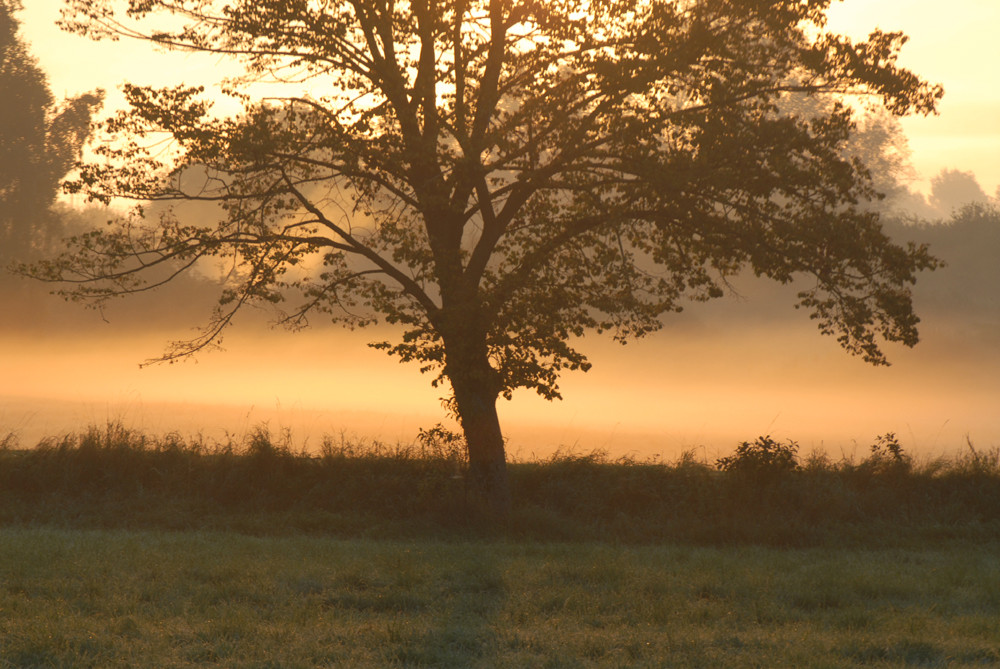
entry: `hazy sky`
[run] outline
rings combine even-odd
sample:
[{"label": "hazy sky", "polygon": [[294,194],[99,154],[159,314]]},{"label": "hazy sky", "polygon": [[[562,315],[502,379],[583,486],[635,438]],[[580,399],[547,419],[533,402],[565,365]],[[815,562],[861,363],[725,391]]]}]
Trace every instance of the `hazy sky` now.
[{"label": "hazy sky", "polygon": [[[904,119],[913,155],[913,163],[924,182],[944,168],[974,171],[986,191],[992,195],[1000,184],[1000,38],[1000,1],[994,0],[870,0],[850,0],[836,4],[831,15],[832,27],[861,38],[876,26],[886,30],[902,30],[912,38],[903,51],[902,63],[927,79],[944,85],[946,92],[939,117]],[[216,62],[204,57],[179,58],[153,54],[145,43],[97,43],[59,31],[53,24],[58,17],[61,0],[29,0],[21,16],[23,33],[32,43],[34,52],[49,75],[52,88],[57,95],[69,95],[100,87],[112,92],[124,81],[171,84],[181,82],[194,84],[214,75]]]},{"label": "hazy sky", "polygon": [[[804,317],[793,330],[744,325],[737,338],[710,330],[693,335],[668,328],[662,335],[620,350],[599,339],[584,348],[596,364],[592,373],[567,375],[562,385],[567,401],[550,405],[526,393],[499,407],[513,451],[550,450],[554,445],[652,453],[706,444],[727,447],[760,434],[799,438],[804,447],[858,448],[861,456],[874,435],[896,429],[906,444],[926,453],[959,448],[968,433],[981,445],[1000,444],[1000,416],[996,413],[1000,357],[959,356],[964,344],[947,324],[926,321],[925,340],[915,351],[896,351],[892,370],[870,368],[843,353]],[[32,436],[75,429],[116,417],[152,431],[239,428],[275,416],[272,427],[293,426],[312,435],[335,431],[338,425],[390,440],[405,438],[441,419],[436,390],[415,369],[364,347],[365,333],[310,332],[264,340],[237,328],[224,352],[205,355],[197,363],[139,369],[137,363],[160,352],[169,335],[130,340],[112,325],[98,324],[89,336],[51,342],[30,337],[1,348],[0,428],[11,427]],[[1000,182],[1000,0],[848,0],[832,13],[833,27],[861,38],[876,26],[910,34],[902,63],[947,89],[939,117],[905,120],[915,167],[926,181],[944,167],[975,171],[983,188],[992,195]],[[218,74],[217,62],[209,58],[156,55],[143,43],[97,43],[60,32],[55,26],[61,0],[26,0],[21,26],[58,97],[103,87],[113,105],[122,98],[114,92],[123,81],[158,84],[199,83]],[[225,401],[228,413],[202,406]],[[383,399],[389,387],[397,391],[390,407]],[[697,310],[682,316],[684,323],[697,322]],[[163,402],[202,404],[201,414],[186,405]],[[178,323],[182,331],[197,323]]]},{"label": "hazy sky", "polygon": [[925,181],[944,168],[974,171],[987,193],[994,194],[1000,181],[1000,40],[996,37],[1000,24],[1000,3],[996,0],[954,0],[944,3],[937,0],[848,0],[834,8],[831,18],[832,27],[861,38],[874,26],[887,30],[901,30],[911,38],[901,55],[901,63],[930,81],[943,84],[946,93],[937,117],[904,119],[903,124],[910,141],[914,165]]}]

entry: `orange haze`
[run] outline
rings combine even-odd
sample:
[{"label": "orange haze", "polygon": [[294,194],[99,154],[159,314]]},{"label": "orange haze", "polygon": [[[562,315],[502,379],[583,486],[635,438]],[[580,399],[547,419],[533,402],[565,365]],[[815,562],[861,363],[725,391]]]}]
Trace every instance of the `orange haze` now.
[{"label": "orange haze", "polygon": [[[951,454],[965,447],[966,434],[979,448],[1000,444],[1000,355],[973,349],[944,324],[924,323],[924,341],[914,350],[891,348],[892,368],[873,368],[843,353],[830,338],[819,336],[807,319],[767,321],[736,317],[722,325],[700,318],[693,308],[652,338],[622,347],[595,336],[583,344],[595,364],[591,373],[566,375],[562,384],[565,401],[550,403],[524,391],[500,406],[511,452],[522,457],[544,456],[559,448],[672,458],[691,448],[710,459],[729,452],[737,442],[765,434],[798,441],[804,453],[818,447],[832,454],[864,455],[875,436],[892,430],[909,451],[924,455]],[[364,346],[372,334],[323,328],[294,334],[238,329],[226,339],[226,351],[205,353],[197,361],[139,368],[138,363],[162,350],[167,335],[146,334],[129,337],[111,324],[73,336],[64,333],[43,337],[5,335],[0,360],[5,382],[0,387],[0,431],[17,430],[24,443],[119,418],[128,426],[159,434],[173,430],[215,438],[244,434],[259,423],[292,430],[296,444],[315,449],[326,434],[337,437],[342,433],[393,442],[411,442],[418,429],[445,420],[438,400],[445,390],[430,388],[430,377]],[[732,304],[726,307],[748,312],[746,305]]]}]

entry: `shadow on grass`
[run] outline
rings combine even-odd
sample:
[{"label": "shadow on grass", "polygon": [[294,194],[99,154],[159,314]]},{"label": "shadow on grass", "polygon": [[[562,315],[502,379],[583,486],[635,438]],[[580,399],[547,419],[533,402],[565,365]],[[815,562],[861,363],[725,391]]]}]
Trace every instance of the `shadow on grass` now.
[{"label": "shadow on grass", "polygon": [[444,578],[438,597],[443,601],[444,613],[429,622],[430,629],[409,635],[388,652],[388,659],[404,666],[470,666],[498,654],[500,645],[496,617],[502,611],[507,599],[507,592],[502,572],[496,558],[485,548],[477,553],[475,562],[468,562]]}]

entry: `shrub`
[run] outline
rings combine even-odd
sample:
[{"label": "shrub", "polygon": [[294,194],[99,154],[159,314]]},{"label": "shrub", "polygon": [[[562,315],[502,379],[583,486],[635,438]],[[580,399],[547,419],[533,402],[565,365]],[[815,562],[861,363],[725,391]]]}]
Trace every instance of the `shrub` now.
[{"label": "shrub", "polygon": [[910,471],[912,467],[912,458],[904,452],[894,432],[888,432],[883,435],[877,436],[871,447],[871,454],[863,463],[864,467],[879,473],[905,473]]},{"label": "shrub", "polygon": [[727,472],[755,474],[779,474],[796,470],[799,466],[797,459],[798,444],[790,439],[787,443],[781,443],[768,436],[759,437],[752,443],[744,441],[737,448],[733,455],[720,458],[716,461],[716,465],[719,470]]},{"label": "shrub", "polygon": [[465,438],[460,434],[446,428],[439,423],[428,429],[420,428],[418,432],[417,441],[421,449],[420,457],[446,460],[451,462],[465,464],[468,458]]}]

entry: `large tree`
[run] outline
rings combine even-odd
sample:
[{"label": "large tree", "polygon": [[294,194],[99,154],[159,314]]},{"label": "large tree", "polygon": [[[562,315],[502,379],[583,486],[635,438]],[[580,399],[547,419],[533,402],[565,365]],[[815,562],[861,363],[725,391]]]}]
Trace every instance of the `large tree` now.
[{"label": "large tree", "polygon": [[[874,31],[864,42],[831,33],[825,27],[828,0],[69,0],[65,26],[92,37],[136,37],[170,49],[216,53],[238,62],[242,70],[222,86],[242,106],[240,114],[213,114],[210,95],[199,87],[124,87],[131,107],[105,123],[107,138],[70,188],[103,200],[216,202],[216,220],[188,220],[170,214],[143,218],[141,209],[108,228],[76,239],[64,255],[32,270],[38,277],[70,283],[67,295],[98,300],[145,289],[210,256],[230,258],[237,269],[201,337],[173,345],[163,357],[185,356],[216,340],[238,309],[253,303],[289,304],[280,320],[295,327],[316,313],[355,326],[381,319],[401,327],[401,339],[376,344],[446,381],[467,441],[471,477],[491,508],[501,512],[509,504],[504,445],[495,402],[522,387],[556,399],[558,373],[590,366],[576,343],[587,331],[609,332],[621,340],[651,332],[686,300],[722,296],[728,276],[745,269],[783,283],[805,274],[811,281],[798,297],[822,330],[871,363],[885,363],[881,340],[913,345],[918,339],[909,288],[917,272],[936,264],[925,248],[892,244],[865,203],[878,196],[862,163],[844,157],[843,146],[855,129],[856,101],[876,102],[895,115],[932,112],[942,91],[895,64],[904,35]],[[781,111],[786,95],[836,95],[841,100],[818,118]]]},{"label": "large tree", "polygon": [[59,191],[60,181],[71,169],[90,130],[91,113],[101,100],[101,91],[89,93],[58,103],[51,94],[46,77],[21,37],[16,14],[22,7],[17,0],[0,0],[0,90],[4,91],[0,104],[0,272],[12,260],[55,249],[52,243],[61,227],[59,217],[52,209]]}]

